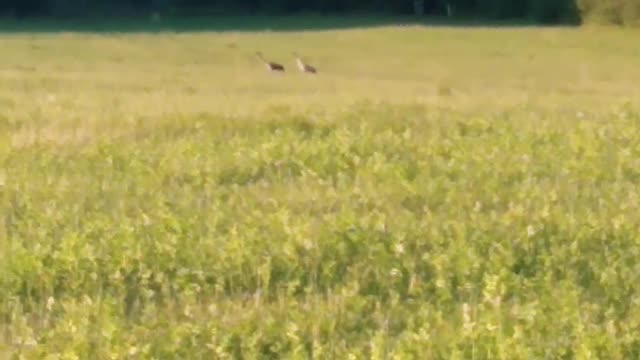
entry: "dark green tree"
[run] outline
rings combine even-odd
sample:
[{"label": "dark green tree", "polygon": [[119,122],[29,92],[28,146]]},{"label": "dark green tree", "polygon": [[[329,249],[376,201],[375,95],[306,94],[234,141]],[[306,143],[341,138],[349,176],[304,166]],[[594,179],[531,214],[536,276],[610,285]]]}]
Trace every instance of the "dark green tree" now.
[{"label": "dark green tree", "polygon": [[179,13],[188,13],[190,9],[195,14],[204,14],[208,11],[218,13],[254,13],[293,14],[303,12],[344,13],[368,11],[389,13],[462,16],[466,18],[493,19],[532,19],[544,23],[577,22],[581,20],[623,25],[640,25],[640,0],[0,0],[0,15],[22,17],[33,15],[66,16],[101,15],[111,15],[131,13],[135,14],[172,9]]}]

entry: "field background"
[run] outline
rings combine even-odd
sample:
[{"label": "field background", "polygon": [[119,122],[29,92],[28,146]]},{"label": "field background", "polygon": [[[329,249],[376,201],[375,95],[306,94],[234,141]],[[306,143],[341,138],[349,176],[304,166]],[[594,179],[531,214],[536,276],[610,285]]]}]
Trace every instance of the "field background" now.
[{"label": "field background", "polygon": [[[233,358],[424,359],[637,358],[640,354],[638,195],[640,140],[638,30],[601,28],[450,26],[345,25],[341,29],[269,31],[127,31],[29,31],[8,23],[0,39],[0,282],[0,357],[32,359],[216,359]],[[270,74],[253,55],[257,50],[289,67],[286,74]],[[312,77],[295,72],[292,51],[302,53],[321,73]]]}]

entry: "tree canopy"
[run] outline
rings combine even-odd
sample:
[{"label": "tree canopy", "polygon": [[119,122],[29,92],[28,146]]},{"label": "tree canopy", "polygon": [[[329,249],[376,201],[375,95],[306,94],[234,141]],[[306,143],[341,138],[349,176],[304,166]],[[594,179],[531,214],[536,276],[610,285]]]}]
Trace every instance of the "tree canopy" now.
[{"label": "tree canopy", "polygon": [[178,13],[191,11],[254,14],[252,13],[291,14],[302,12],[341,13],[362,12],[379,12],[384,13],[464,16],[468,18],[495,19],[527,19],[547,23],[562,23],[589,20],[623,25],[637,24],[640,19],[640,0],[309,0],[305,1],[299,0],[0,0],[0,14],[21,17],[36,15],[41,16],[69,16],[134,14],[155,11],[159,12],[170,11]]}]

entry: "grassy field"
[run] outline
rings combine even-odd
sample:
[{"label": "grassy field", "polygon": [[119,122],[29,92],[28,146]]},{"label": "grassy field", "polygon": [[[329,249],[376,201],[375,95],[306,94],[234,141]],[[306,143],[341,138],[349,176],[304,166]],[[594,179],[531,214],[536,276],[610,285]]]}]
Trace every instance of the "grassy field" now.
[{"label": "grassy field", "polygon": [[[638,188],[640,177],[640,51],[635,43],[640,31],[607,29],[384,26],[321,31],[253,32],[14,32],[0,37],[0,358],[39,359],[629,359],[640,357],[640,212]],[[321,73],[313,77],[294,72],[291,51],[302,53]],[[286,74],[269,74],[253,55],[257,50],[290,68]]]}]

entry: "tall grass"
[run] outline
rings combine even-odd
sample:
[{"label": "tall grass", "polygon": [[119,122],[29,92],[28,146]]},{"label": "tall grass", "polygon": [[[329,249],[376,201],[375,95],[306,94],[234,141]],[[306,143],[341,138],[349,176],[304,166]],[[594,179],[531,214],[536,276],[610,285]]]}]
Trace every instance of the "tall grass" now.
[{"label": "tall grass", "polygon": [[[440,29],[388,27],[383,29],[293,33],[111,34],[21,34],[3,36],[4,56],[0,58],[0,119],[2,167],[0,185],[0,356],[45,359],[406,358],[460,359],[531,358],[636,358],[640,352],[637,261],[640,251],[637,189],[640,121],[637,104],[638,54],[631,41],[634,31],[549,29]],[[250,55],[258,50],[293,69],[290,51],[300,52],[321,70],[316,78],[297,73],[270,74]]]}]

